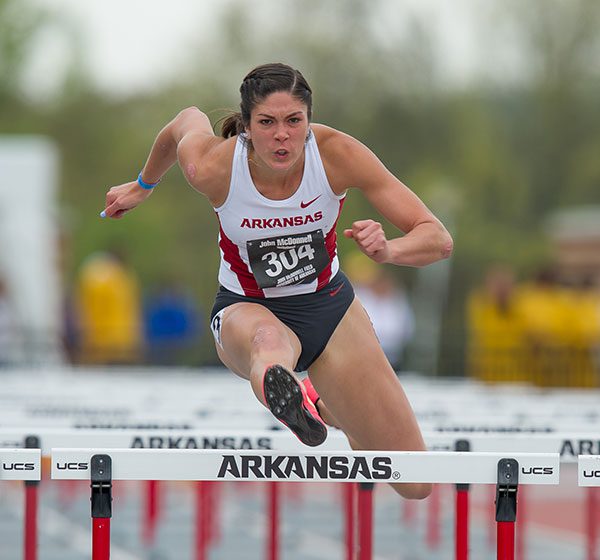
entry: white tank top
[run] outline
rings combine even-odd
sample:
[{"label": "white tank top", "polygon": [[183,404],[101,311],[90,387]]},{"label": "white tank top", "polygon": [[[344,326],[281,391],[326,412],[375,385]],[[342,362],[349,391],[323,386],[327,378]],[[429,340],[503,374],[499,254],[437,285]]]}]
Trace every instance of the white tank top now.
[{"label": "white tank top", "polygon": [[221,285],[232,292],[248,296],[269,298],[311,293],[321,289],[328,284],[339,269],[335,228],[345,197],[334,193],[328,182],[313,133],[305,144],[305,156],[303,176],[299,187],[292,196],[284,200],[271,200],[260,194],[252,180],[248,164],[248,149],[244,134],[238,137],[234,153],[229,194],[223,205],[215,209],[220,223],[219,242],[221,258],[218,280]]}]

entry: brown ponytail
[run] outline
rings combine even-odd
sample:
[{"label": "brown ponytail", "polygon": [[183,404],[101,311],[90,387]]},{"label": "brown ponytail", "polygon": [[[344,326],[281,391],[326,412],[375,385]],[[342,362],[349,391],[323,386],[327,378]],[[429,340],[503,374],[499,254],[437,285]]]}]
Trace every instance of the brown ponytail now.
[{"label": "brown ponytail", "polygon": [[237,135],[244,131],[244,124],[243,124],[241,112],[234,112],[227,116],[222,119],[221,132],[221,136],[224,138],[229,138]]}]

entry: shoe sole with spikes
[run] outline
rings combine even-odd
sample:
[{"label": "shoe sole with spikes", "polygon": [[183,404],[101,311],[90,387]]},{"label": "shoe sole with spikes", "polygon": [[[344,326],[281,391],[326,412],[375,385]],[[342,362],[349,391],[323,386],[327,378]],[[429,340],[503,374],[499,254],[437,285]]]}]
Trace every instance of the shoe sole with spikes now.
[{"label": "shoe sole with spikes", "polygon": [[306,445],[314,447],[323,443],[327,436],[327,429],[320,417],[314,405],[307,396],[304,386],[295,379],[293,375],[280,365],[273,365],[266,369],[263,379],[263,392],[267,405],[275,417],[292,431],[300,441]]}]

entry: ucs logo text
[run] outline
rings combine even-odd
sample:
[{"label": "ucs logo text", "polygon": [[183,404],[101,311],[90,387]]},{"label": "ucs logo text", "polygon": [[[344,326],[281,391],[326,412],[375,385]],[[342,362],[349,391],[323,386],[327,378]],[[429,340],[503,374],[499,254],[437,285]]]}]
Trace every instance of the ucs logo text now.
[{"label": "ucs logo text", "polygon": [[229,475],[234,478],[268,478],[289,479],[293,477],[301,479],[322,479],[351,480],[361,476],[368,480],[384,480],[392,478],[391,458],[375,456],[371,458],[363,457],[331,456],[298,456],[288,455],[276,456],[244,455],[240,456],[224,455],[222,461],[217,478],[225,478]]},{"label": "ucs logo text", "polygon": [[2,463],[2,469],[6,471],[31,471],[35,470],[35,463],[21,463],[17,462],[15,463]]},{"label": "ucs logo text", "polygon": [[59,470],[88,470],[88,462],[67,462],[65,463],[57,463],[55,467]]},{"label": "ucs logo text", "polygon": [[589,471],[583,470],[583,477],[586,478],[600,478],[600,470],[593,470]]},{"label": "ucs logo text", "polygon": [[539,475],[553,475],[553,467],[527,467],[529,468],[522,467],[521,472],[526,475],[532,474]]}]

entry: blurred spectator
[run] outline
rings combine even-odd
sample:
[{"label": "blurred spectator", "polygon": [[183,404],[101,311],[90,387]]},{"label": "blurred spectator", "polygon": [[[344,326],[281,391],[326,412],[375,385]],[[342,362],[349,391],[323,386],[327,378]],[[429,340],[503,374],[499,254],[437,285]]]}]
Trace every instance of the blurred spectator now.
[{"label": "blurred spectator", "polygon": [[468,365],[471,376],[489,382],[523,381],[527,379],[527,365],[525,361],[525,323],[515,285],[514,273],[511,268],[501,265],[493,265],[487,272],[483,286],[475,290],[468,299],[467,306],[468,352]]},{"label": "blurred spectator", "polygon": [[16,341],[16,325],[9,300],[7,286],[3,279],[0,276],[0,367],[10,364],[13,360]]},{"label": "blurred spectator", "polygon": [[568,304],[570,308],[569,321],[570,342],[569,385],[583,387],[598,387],[600,383],[600,292],[592,277],[582,278],[581,283],[569,290],[569,300]]},{"label": "blurred spectator", "polygon": [[544,267],[537,272],[532,282],[525,284],[521,291],[521,306],[525,324],[525,331],[528,347],[528,365],[533,381],[539,386],[563,386],[572,384],[576,373],[573,369],[572,353],[573,349],[573,302],[571,292],[560,284],[556,271],[553,267]]},{"label": "blurred spectator", "polygon": [[163,285],[159,291],[146,299],[144,311],[144,318],[147,350],[146,358],[149,363],[166,365],[181,364],[185,362],[189,350],[197,346],[201,332],[201,315],[194,299],[185,289],[172,281]]},{"label": "blurred spectator", "polygon": [[488,381],[529,381],[543,387],[561,386],[594,387],[599,385],[600,313],[600,296],[590,280],[577,287],[562,285],[554,267],[544,267],[537,272],[532,280],[516,288],[512,271],[505,267],[494,266],[488,271],[484,287],[473,293],[468,300],[469,362],[471,376]]},{"label": "blurred spectator", "polygon": [[405,350],[414,333],[414,314],[403,285],[392,276],[387,269],[373,261],[361,253],[355,253],[345,261],[344,267],[354,286],[355,292],[368,314],[384,352],[392,365],[397,370],[402,368]]},{"label": "blurred spectator", "polygon": [[142,343],[140,292],[137,277],[127,264],[124,254],[119,251],[92,254],[82,265],[78,274],[76,306],[80,335],[79,359],[85,363],[110,364],[127,364],[140,362]]}]

